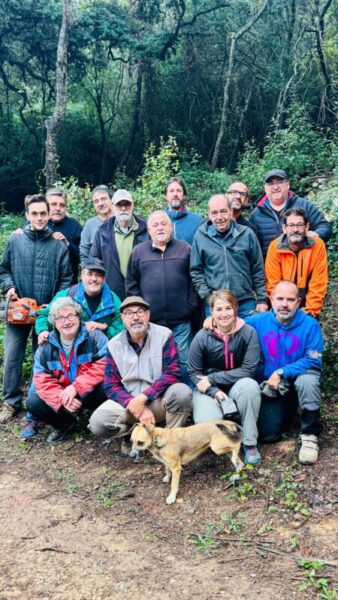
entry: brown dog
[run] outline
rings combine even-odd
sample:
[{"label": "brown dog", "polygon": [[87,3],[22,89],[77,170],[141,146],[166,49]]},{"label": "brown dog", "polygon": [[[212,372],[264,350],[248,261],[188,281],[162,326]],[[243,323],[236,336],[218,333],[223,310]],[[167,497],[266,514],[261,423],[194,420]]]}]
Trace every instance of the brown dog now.
[{"label": "brown dog", "polygon": [[131,434],[132,448],[131,456],[137,450],[149,450],[155,458],[165,465],[165,473],[164,482],[171,482],[171,491],[166,500],[167,504],[171,504],[176,501],[182,465],[187,464],[210,447],[217,455],[231,452],[231,460],[237,472],[244,466],[238,455],[242,437],[242,428],[234,422],[220,420],[195,425],[188,427],[167,429],[141,424],[136,425]]}]

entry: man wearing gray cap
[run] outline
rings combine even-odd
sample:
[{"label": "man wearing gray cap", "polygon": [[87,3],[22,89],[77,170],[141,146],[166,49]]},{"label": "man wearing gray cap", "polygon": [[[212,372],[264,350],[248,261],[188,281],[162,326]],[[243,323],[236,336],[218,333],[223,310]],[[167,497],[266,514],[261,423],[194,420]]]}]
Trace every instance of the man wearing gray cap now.
[{"label": "man wearing gray cap", "polygon": [[266,173],[264,180],[264,187],[265,193],[258,202],[256,207],[250,215],[249,220],[256,228],[256,233],[260,243],[264,258],[271,242],[282,234],[282,224],[285,211],[291,208],[300,208],[304,211],[310,227],[307,236],[319,236],[324,242],[328,242],[332,234],[332,229],[331,225],[325,218],[322,212],[313,204],[308,200],[297,195],[290,190],[290,186],[287,174],[283,169],[275,168]]},{"label": "man wearing gray cap", "polygon": [[192,392],[188,386],[179,382],[180,374],[180,365],[178,353],[172,332],[168,328],[150,322],[150,306],[141,296],[129,296],[121,304],[121,314],[125,329],[108,343],[104,380],[104,390],[108,399],[90,417],[89,428],[92,433],[103,438],[121,437],[128,434],[134,423],[154,424],[164,422],[168,428],[183,426],[191,412]]},{"label": "man wearing gray cap", "polygon": [[112,290],[116,293],[121,300],[125,297],[125,280],[128,261],[133,248],[138,244],[148,239],[146,220],[133,214],[134,205],[131,193],[123,189],[118,189],[114,194],[112,198],[112,202],[114,209],[114,216],[105,221],[96,233],[89,255],[98,258],[102,260],[107,271],[106,278],[106,282]]}]

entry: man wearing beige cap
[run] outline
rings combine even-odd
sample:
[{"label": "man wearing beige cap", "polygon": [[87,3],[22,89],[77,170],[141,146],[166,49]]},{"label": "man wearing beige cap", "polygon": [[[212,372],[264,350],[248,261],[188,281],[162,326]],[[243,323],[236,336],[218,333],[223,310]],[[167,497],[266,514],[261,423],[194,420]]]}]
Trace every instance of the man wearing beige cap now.
[{"label": "man wearing beige cap", "polygon": [[107,271],[106,278],[106,282],[109,286],[118,296],[122,301],[125,297],[125,279],[128,261],[133,248],[138,244],[148,239],[146,220],[133,214],[134,205],[131,193],[123,189],[118,189],[114,194],[112,198],[112,202],[114,209],[114,216],[105,221],[96,233],[89,255],[98,258],[102,260]]},{"label": "man wearing beige cap", "polygon": [[141,296],[129,296],[120,305],[121,317],[126,329],[110,340],[108,344],[104,381],[104,391],[108,399],[90,417],[89,428],[92,433],[103,438],[121,437],[127,434],[135,423],[153,424],[165,422],[168,428],[183,426],[191,412],[192,392],[188,386],[179,382],[180,374],[180,365],[178,353],[172,332],[168,328],[150,322],[150,306]]}]

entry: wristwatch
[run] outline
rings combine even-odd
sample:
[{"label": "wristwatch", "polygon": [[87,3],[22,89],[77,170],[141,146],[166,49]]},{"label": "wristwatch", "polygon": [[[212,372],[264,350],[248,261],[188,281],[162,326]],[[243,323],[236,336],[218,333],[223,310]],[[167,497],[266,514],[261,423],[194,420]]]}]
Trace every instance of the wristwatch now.
[{"label": "wristwatch", "polygon": [[277,375],[279,375],[282,379],[284,375],[284,371],[283,368],[280,368],[276,370]]}]

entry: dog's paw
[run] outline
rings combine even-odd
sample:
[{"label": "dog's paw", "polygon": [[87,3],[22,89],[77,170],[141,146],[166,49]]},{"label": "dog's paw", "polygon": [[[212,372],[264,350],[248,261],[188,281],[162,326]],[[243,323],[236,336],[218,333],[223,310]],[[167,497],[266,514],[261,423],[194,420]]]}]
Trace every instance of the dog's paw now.
[{"label": "dog's paw", "polygon": [[236,472],[238,472],[244,469],[244,463],[238,458],[236,461]]},{"label": "dog's paw", "polygon": [[164,484],[165,483],[169,483],[171,479],[171,475],[169,474],[167,475],[165,475],[162,480]]},{"label": "dog's paw", "polygon": [[175,503],[176,499],[176,495],[174,494],[170,494],[166,499],[166,503],[168,504],[172,504]]}]

